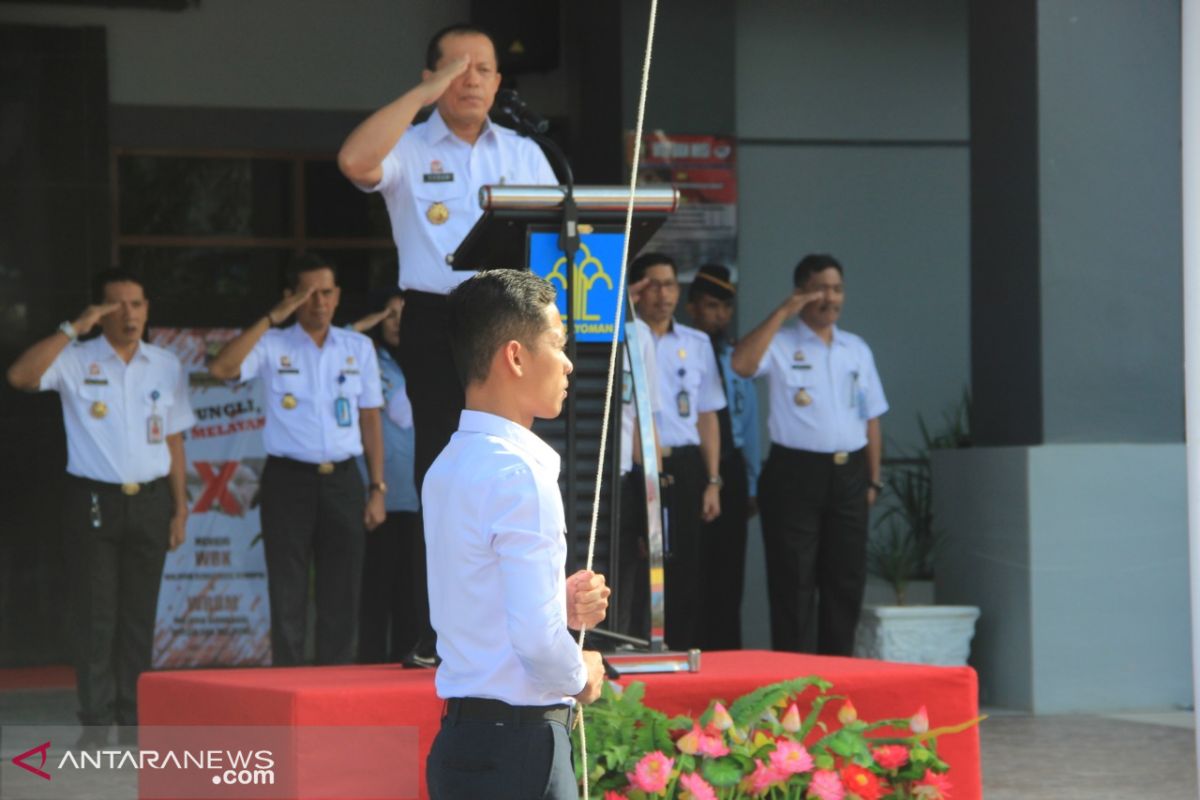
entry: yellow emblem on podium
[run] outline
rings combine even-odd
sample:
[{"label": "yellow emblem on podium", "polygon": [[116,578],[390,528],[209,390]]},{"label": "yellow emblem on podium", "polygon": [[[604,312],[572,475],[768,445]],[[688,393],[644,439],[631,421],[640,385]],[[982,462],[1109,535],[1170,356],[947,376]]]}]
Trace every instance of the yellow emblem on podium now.
[{"label": "yellow emblem on podium", "polygon": [[433,203],[428,209],[426,215],[428,220],[435,225],[440,225],[444,223],[449,219],[450,213],[446,205],[439,201]]},{"label": "yellow emblem on podium", "polygon": [[293,394],[287,393],[282,396],[281,401],[281,406],[285,409],[290,410],[296,408],[297,404],[297,399]]},{"label": "yellow emblem on podium", "polygon": [[97,419],[103,419],[108,413],[107,405],[102,401],[96,400],[98,401],[93,402],[90,408],[90,412],[91,416]]}]

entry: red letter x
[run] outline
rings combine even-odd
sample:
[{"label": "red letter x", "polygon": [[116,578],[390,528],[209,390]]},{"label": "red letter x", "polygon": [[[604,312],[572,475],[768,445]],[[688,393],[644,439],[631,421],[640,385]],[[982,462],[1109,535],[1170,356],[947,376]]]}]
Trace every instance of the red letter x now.
[{"label": "red letter x", "polygon": [[[22,768],[42,778],[50,780],[51,776],[40,768],[38,768],[45,765],[47,758],[47,752],[50,746],[50,742],[48,741],[17,756],[12,759],[13,763]],[[39,767],[34,767],[23,762],[26,758],[38,753],[41,753],[41,762]]]},{"label": "red letter x", "polygon": [[242,509],[235,499],[228,493],[227,486],[228,482],[236,470],[240,462],[236,461],[229,461],[220,463],[220,469],[218,473],[214,473],[212,464],[208,462],[194,462],[197,474],[205,483],[204,491],[192,510],[195,513],[206,513],[215,502],[219,503],[223,510],[232,515],[237,515],[241,513]]}]

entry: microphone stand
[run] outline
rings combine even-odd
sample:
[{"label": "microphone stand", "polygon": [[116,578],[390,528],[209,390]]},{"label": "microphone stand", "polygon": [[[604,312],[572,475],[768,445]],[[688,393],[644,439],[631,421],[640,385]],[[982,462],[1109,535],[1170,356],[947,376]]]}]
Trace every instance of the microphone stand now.
[{"label": "microphone stand", "polygon": [[[504,109],[508,121],[512,122],[517,133],[538,143],[564,178],[566,190],[559,239],[559,248],[566,260],[567,356],[575,365],[577,349],[576,345],[574,304],[575,282],[575,259],[580,247],[580,237],[578,227],[578,207],[574,197],[574,181],[572,168],[562,148],[552,139],[536,130],[534,123],[514,110]],[[566,493],[565,512],[571,537],[571,563],[575,562],[574,541],[577,530],[577,449],[575,433],[577,424],[576,381],[572,375],[571,388],[566,399]]]}]

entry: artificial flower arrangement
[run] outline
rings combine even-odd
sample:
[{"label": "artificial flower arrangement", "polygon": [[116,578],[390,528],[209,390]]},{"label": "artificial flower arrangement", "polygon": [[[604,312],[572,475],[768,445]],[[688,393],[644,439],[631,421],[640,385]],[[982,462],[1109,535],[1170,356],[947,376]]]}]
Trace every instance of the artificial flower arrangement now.
[{"label": "artificial flower arrangement", "polygon": [[[604,686],[601,699],[586,710],[589,793],[604,800],[738,800],[745,798],[787,800],[950,800],[949,766],[937,754],[937,736],[967,729],[984,718],[930,731],[927,712],[922,706],[912,717],[869,722],[859,719],[850,698],[828,693],[833,684],[811,675],[762,687],[738,699],[729,708],[715,700],[698,720],[685,715],[670,717],[643,704],[644,684],[636,682],[624,689],[612,682]],[[840,700],[837,718],[840,727],[832,730],[820,718],[825,705]],[[575,774],[582,784],[583,770],[580,743],[575,731]],[[815,694],[802,698],[811,688]]]}]

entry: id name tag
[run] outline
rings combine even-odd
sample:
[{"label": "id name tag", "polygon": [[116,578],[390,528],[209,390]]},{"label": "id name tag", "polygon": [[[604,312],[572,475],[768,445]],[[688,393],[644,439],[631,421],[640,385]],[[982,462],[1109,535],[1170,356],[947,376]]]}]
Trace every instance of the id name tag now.
[{"label": "id name tag", "polygon": [[152,414],[147,418],[147,443],[152,445],[161,444],[164,440],[164,427],[162,415]]},{"label": "id name tag", "polygon": [[350,402],[346,397],[339,397],[335,400],[334,411],[337,425],[344,428],[352,426],[352,418]]}]

